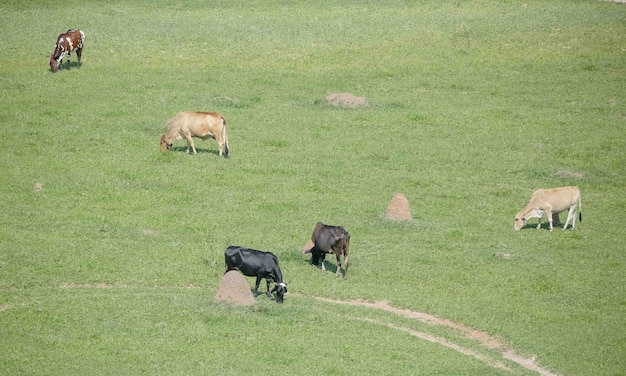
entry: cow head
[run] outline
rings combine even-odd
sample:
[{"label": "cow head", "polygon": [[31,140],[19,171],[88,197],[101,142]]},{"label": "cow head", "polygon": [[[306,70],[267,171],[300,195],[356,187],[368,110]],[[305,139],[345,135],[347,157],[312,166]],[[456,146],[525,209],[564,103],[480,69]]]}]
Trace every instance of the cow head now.
[{"label": "cow head", "polygon": [[173,144],[170,142],[168,143],[165,135],[163,135],[160,140],[160,149],[162,152],[167,150],[171,149],[171,148]]},{"label": "cow head", "polygon": [[518,215],[516,215],[514,223],[514,230],[517,231],[521,229],[526,223],[528,220],[528,218],[522,217],[518,212]]},{"label": "cow head", "polygon": [[275,284],[274,288],[270,291],[273,293],[276,292],[276,299],[277,303],[283,303],[284,299],[284,294],[288,292],[287,289],[287,283],[281,282]]},{"label": "cow head", "polygon": [[58,69],[58,62],[51,54],[49,64],[50,62],[50,68],[53,73],[56,73]]}]

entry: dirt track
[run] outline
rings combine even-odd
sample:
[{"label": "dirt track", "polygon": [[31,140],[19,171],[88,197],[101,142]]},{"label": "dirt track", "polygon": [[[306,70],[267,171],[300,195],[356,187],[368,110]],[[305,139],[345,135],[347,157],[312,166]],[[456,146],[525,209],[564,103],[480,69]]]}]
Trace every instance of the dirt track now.
[{"label": "dirt track", "polygon": [[[530,358],[526,358],[517,354],[513,349],[509,348],[500,341],[486,333],[473,329],[461,324],[425,313],[396,308],[388,304],[387,300],[373,303],[360,300],[343,301],[324,298],[317,298],[318,300],[331,303],[355,306],[361,306],[393,313],[404,317],[418,320],[431,325],[440,325],[452,328],[460,332],[463,336],[475,340],[487,348],[498,351],[504,358],[516,363],[524,368],[538,373],[543,376],[557,376],[557,374],[537,364],[535,357]],[[393,329],[405,332],[422,339],[445,346],[482,361],[493,367],[507,370],[513,372],[510,368],[506,366],[503,362],[454,343],[444,338],[434,336],[429,334],[393,324],[371,319],[356,318],[372,323],[386,326]]]}]

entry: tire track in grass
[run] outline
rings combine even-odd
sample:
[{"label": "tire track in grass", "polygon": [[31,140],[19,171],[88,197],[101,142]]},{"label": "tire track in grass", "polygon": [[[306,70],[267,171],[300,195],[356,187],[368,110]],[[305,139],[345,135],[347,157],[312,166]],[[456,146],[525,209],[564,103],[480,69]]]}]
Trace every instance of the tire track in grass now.
[{"label": "tire track in grass", "polygon": [[[426,313],[413,311],[406,309],[397,308],[389,305],[387,301],[369,302],[360,299],[354,300],[346,301],[317,297],[317,299],[324,302],[355,306],[360,306],[392,313],[406,318],[415,319],[431,325],[439,325],[449,327],[460,332],[465,336],[478,342],[489,349],[497,351],[506,359],[515,363],[528,370],[536,372],[543,376],[557,376],[559,375],[537,364],[535,357],[529,358],[524,357],[518,354],[513,350],[495,338],[488,334],[461,324]],[[505,369],[512,372],[511,369],[502,363],[472,350],[458,345],[446,339],[404,327],[398,326],[394,324],[381,322],[377,320],[360,318],[362,320],[386,326],[390,328],[408,333],[422,339],[448,347],[467,355],[478,359],[494,367]]]},{"label": "tire track in grass", "polygon": [[405,327],[398,326],[391,323],[385,323],[377,320],[366,318],[355,318],[360,320],[389,327],[389,328],[405,332],[411,335],[427,341],[445,346],[461,353],[465,355],[470,356],[482,361],[495,368],[498,368],[512,372],[514,371],[501,362],[495,361],[487,356],[473,350],[463,347],[444,338],[432,335]]}]

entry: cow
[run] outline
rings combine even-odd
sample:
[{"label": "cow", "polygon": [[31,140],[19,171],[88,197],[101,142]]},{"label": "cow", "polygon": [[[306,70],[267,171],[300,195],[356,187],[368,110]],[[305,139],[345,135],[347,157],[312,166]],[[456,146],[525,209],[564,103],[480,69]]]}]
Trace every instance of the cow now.
[{"label": "cow", "polygon": [[311,242],[313,243],[313,247],[303,253],[312,253],[311,264],[318,265],[320,258],[322,262],[322,271],[326,271],[325,264],[325,255],[328,253],[334,253],[336,257],[337,263],[336,276],[340,276],[341,264],[341,256],[344,255],[344,278],[348,279],[348,264],[350,235],[343,227],[326,225],[321,222],[318,222],[311,237]]},{"label": "cow", "polygon": [[171,149],[173,141],[184,137],[187,141],[187,153],[189,153],[189,148],[192,148],[193,154],[197,154],[192,138],[195,137],[205,140],[211,138],[217,141],[219,148],[219,156],[229,157],[229,148],[226,130],[226,121],[223,115],[215,112],[180,112],[167,122],[167,133],[161,137],[160,144],[160,150],[165,151]]},{"label": "cow", "polygon": [[59,66],[62,62],[63,57],[67,56],[67,65],[69,70],[71,67],[71,52],[75,51],[78,59],[78,66],[80,68],[83,45],[85,37],[84,32],[78,29],[70,29],[65,33],[58,36],[54,52],[50,57],[49,64],[50,62],[50,68],[53,73],[57,72]]},{"label": "cow", "polygon": [[[246,276],[256,277],[256,282],[254,292],[256,296],[260,285],[261,279],[266,278],[266,294],[269,298],[273,298],[272,293],[276,292],[276,301],[283,304],[284,298],[284,294],[287,293],[287,283],[284,282],[277,257],[273,253],[237,246],[229,246],[225,251],[225,256],[226,272],[233,270],[237,270]],[[269,289],[272,281],[275,285],[272,290]]]},{"label": "cow", "polygon": [[571,220],[571,229],[575,230],[576,215],[576,207],[578,204],[579,214],[579,220],[582,221],[582,217],[581,196],[579,188],[575,186],[564,187],[549,189],[539,189],[534,191],[529,202],[526,207],[516,214],[514,224],[514,230],[520,230],[530,218],[538,218],[537,230],[541,228],[541,221],[544,213],[549,221],[549,230],[553,231],[553,221],[558,221],[558,213],[568,210],[568,214],[567,219],[563,227],[564,232]]}]

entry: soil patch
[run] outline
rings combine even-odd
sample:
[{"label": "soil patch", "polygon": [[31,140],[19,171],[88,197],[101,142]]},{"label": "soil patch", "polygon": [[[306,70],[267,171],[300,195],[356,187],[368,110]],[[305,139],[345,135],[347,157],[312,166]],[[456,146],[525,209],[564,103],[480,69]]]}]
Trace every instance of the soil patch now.
[{"label": "soil patch", "polygon": [[584,173],[567,170],[559,170],[554,173],[555,176],[569,178],[575,178],[580,179],[584,177]]},{"label": "soil patch", "polygon": [[325,97],[326,102],[331,105],[338,107],[355,108],[367,106],[369,103],[365,97],[361,97],[355,96],[350,93],[331,93]]},{"label": "soil patch", "polygon": [[214,299],[218,301],[247,306],[254,305],[256,301],[251,291],[250,287],[243,277],[241,273],[235,270],[232,270],[228,272],[221,278],[219,287]]},{"label": "soil patch", "polygon": [[129,288],[130,286],[125,284],[113,285],[104,283],[88,284],[80,284],[64,282],[60,284],[60,288],[65,289],[72,289],[76,288],[91,289],[93,288],[98,289],[102,289],[123,288]]}]

